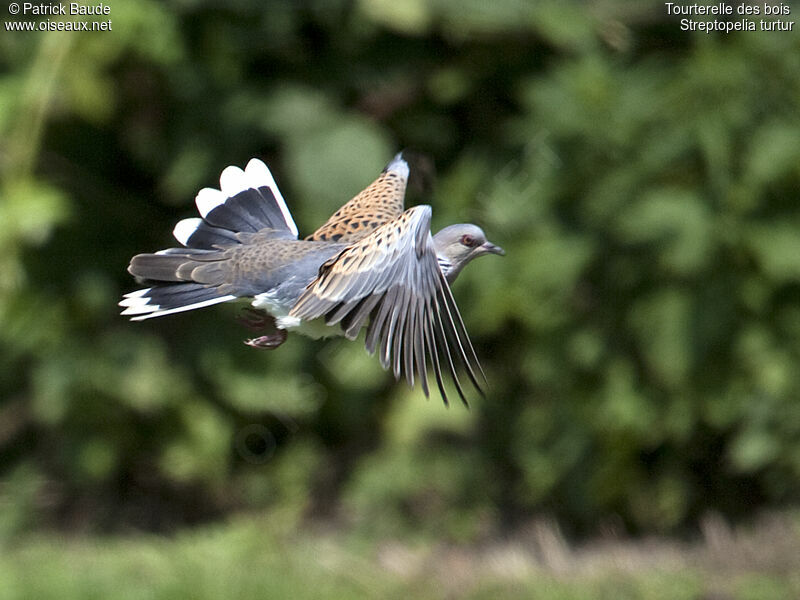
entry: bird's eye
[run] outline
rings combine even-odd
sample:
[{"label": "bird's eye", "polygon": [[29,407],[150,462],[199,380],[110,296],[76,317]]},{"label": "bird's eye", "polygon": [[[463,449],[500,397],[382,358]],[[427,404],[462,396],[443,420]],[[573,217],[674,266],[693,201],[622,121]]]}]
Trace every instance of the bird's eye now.
[{"label": "bird's eye", "polygon": [[475,242],[474,238],[472,236],[468,235],[463,235],[460,241],[462,245],[469,247],[470,247],[474,246]]}]

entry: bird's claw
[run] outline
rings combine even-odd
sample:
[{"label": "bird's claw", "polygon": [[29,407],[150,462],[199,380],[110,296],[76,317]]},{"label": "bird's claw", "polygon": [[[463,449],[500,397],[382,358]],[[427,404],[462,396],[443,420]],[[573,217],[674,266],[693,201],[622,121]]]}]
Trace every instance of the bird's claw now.
[{"label": "bird's claw", "polygon": [[274,349],[280,346],[287,338],[287,332],[284,330],[277,330],[277,332],[269,335],[260,336],[255,338],[247,339],[244,343],[254,348],[263,349]]},{"label": "bird's claw", "polygon": [[268,328],[274,328],[275,324],[274,318],[270,315],[262,311],[252,308],[243,308],[240,315],[236,317],[237,322],[251,330],[256,331],[261,331]]}]

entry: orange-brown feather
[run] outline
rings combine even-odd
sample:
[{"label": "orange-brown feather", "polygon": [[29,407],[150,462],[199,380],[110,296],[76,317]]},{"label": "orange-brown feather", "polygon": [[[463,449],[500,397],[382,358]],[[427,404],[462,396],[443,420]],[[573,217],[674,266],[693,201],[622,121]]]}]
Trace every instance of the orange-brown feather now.
[{"label": "orange-brown feather", "polygon": [[403,211],[404,196],[406,188],[406,178],[396,171],[390,170],[382,173],[374,182],[344,205],[311,235],[305,240],[350,243],[360,240],[385,223],[399,216]]}]

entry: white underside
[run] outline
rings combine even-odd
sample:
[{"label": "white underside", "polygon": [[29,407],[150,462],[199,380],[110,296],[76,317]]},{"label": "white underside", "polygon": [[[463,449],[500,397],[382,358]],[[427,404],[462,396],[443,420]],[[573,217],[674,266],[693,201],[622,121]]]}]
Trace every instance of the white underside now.
[{"label": "white underside", "polygon": [[284,304],[277,299],[274,292],[265,292],[254,297],[251,305],[255,308],[263,310],[275,318],[276,326],[280,329],[293,331],[313,339],[338,336],[344,335],[340,326],[327,326],[323,318],[315,319],[311,321],[304,321],[288,314],[293,306]]}]

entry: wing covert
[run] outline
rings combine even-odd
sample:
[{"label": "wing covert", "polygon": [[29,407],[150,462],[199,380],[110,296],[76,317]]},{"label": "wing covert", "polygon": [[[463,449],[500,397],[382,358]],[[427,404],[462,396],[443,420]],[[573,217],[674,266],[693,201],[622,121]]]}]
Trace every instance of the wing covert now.
[{"label": "wing covert", "polygon": [[344,205],[310,236],[305,240],[351,243],[360,240],[385,223],[399,216],[403,211],[405,191],[409,173],[408,164],[399,152],[375,181]]}]

